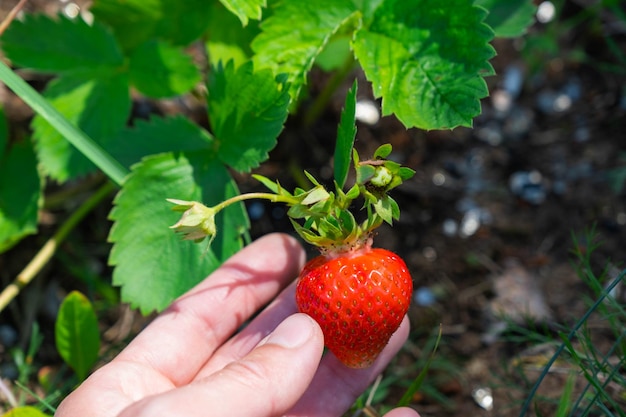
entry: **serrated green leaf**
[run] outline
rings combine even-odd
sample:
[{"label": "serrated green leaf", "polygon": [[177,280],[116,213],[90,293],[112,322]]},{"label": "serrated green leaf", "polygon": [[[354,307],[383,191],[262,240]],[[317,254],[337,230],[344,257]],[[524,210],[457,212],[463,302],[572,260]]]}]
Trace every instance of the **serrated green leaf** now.
[{"label": "serrated green leaf", "polygon": [[242,28],[237,17],[225,8],[221,3],[215,1],[209,6],[211,9],[211,18],[206,45],[210,62],[216,65],[220,62],[225,63],[233,60],[236,68],[247,61],[252,55],[250,44],[260,31],[258,22],[253,22]]},{"label": "serrated green leaf", "polygon": [[337,137],[334,155],[334,179],[340,189],[345,185],[352,157],[352,152],[354,141],[356,134],[356,120],[355,115],[356,107],[357,81],[355,80],[346,97],[344,109],[342,110],[340,122],[338,129]]},{"label": "serrated green leaf", "polygon": [[465,0],[452,0],[443,2],[436,0],[385,0],[378,9],[370,26],[357,31],[353,44],[354,53],[362,66],[368,79],[372,82],[375,96],[383,98],[383,115],[394,113],[406,127],[417,127],[425,129],[449,129],[459,126],[471,126],[473,117],[480,113],[480,99],[489,94],[483,76],[494,74],[488,61],[494,54],[494,50],[489,43],[493,36],[492,30],[482,22],[486,12]]},{"label": "serrated green leaf", "polygon": [[268,157],[268,153],[274,146],[288,114],[289,96],[284,82],[275,79],[270,70],[254,71],[251,61],[236,69],[231,61],[225,66],[219,65],[210,72],[208,81],[209,101],[209,116],[214,136],[219,143],[218,156],[224,163],[237,170],[244,172],[256,167]]},{"label": "serrated green leaf", "polygon": [[[96,143],[101,144],[115,135],[125,126],[131,107],[127,75],[119,74],[96,79],[73,76],[63,76],[51,82],[43,94],[57,110],[71,123],[79,128],[92,138]],[[60,182],[92,172],[96,167],[79,152],[51,125],[37,114],[32,123],[38,157],[46,174]]]},{"label": "serrated green leaf", "polygon": [[37,232],[38,212],[42,202],[42,182],[37,171],[37,161],[31,144],[26,141],[20,141],[10,147],[3,157],[0,151],[0,252],[7,250],[25,236]]},{"label": "serrated green leaf", "polygon": [[525,33],[529,26],[534,24],[536,8],[532,0],[475,0],[474,4],[486,8],[489,13],[484,22],[489,25],[494,31],[496,37],[503,37],[508,38],[521,36]]},{"label": "serrated green leaf", "polygon": [[149,97],[158,98],[170,97],[183,94],[191,90],[201,79],[200,74],[191,57],[180,48],[172,46],[160,41],[148,41],[138,47],[130,57],[130,82],[140,91]]},{"label": "serrated green leaf", "polygon": [[181,295],[203,279],[225,259],[242,247],[241,236],[248,226],[245,210],[241,204],[231,205],[218,214],[216,221],[218,233],[209,250],[204,246],[181,240],[169,227],[178,221],[180,216],[165,199],[173,198],[191,201],[201,201],[211,206],[238,193],[235,183],[221,163],[213,158],[206,151],[187,154],[166,153],[147,157],[135,166],[115,200],[115,205],[109,217],[115,221],[108,239],[114,243],[109,262],[115,266],[113,277],[114,284],[121,286],[122,299],[145,313],[164,309],[177,297]]},{"label": "serrated green leaf", "polygon": [[73,20],[59,15],[56,19],[40,14],[27,14],[23,21],[17,20],[13,21],[1,38],[2,48],[7,56],[14,64],[44,72],[90,72],[97,73],[104,69],[109,69],[121,66],[123,62],[123,56],[112,34],[101,25],[97,23],[89,25],[79,18]]},{"label": "serrated green leaf", "polygon": [[296,99],[302,86],[306,83],[306,77],[315,60],[335,32],[358,13],[352,1],[348,0],[320,0],[315,2],[296,0],[284,0],[276,4],[272,15],[261,23],[261,32],[253,41],[252,48],[255,53],[254,60],[256,68],[271,68],[275,74],[287,74],[292,99]]},{"label": "serrated green leaf", "polygon": [[121,164],[128,167],[140,161],[143,157],[160,153],[180,151],[198,151],[211,149],[214,140],[207,131],[183,116],[178,116],[162,118],[154,116],[147,121],[137,119],[133,127],[126,127],[110,140],[106,141],[103,145]]},{"label": "serrated green leaf", "polygon": [[42,412],[35,407],[27,406],[21,406],[12,409],[3,414],[2,417],[50,417],[49,415]]},{"label": "serrated green leaf", "polygon": [[80,382],[84,380],[95,363],[98,357],[100,345],[100,338],[98,328],[98,320],[95,312],[89,300],[82,294],[77,291],[73,291],[65,298],[60,307],[55,324],[55,340],[58,353],[63,359],[75,372]]},{"label": "serrated green leaf", "polygon": [[262,16],[262,9],[267,6],[266,0],[220,0],[221,3],[232,13],[238,17],[242,25],[246,27],[249,19],[260,20]]},{"label": "serrated green leaf", "polygon": [[90,9],[97,21],[102,21],[112,28],[116,37],[125,51],[131,51],[143,43],[151,39],[158,39],[165,40],[175,45],[186,45],[199,38],[209,25],[210,17],[210,8],[205,0],[187,0],[183,1],[161,0],[95,0]]}]

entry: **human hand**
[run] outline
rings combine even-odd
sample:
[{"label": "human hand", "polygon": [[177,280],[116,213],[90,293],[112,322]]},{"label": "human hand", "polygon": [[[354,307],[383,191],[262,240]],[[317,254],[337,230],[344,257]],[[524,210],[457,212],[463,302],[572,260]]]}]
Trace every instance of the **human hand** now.
[{"label": "human hand", "polygon": [[[301,246],[287,235],[273,234],[260,239],[233,256],[208,278],[177,300],[148,326],[113,360],[98,370],[61,403],[55,417],[139,417],[180,416],[191,417],[210,416],[339,416],[348,409],[356,398],[384,368],[408,336],[408,323],[406,319],[374,364],[367,369],[351,369],[344,366],[331,353],[322,357],[324,343],[321,329],[310,317],[296,312],[293,278],[297,275],[305,259]],[[419,417],[416,412],[407,408],[392,410],[386,417]],[[270,300],[269,305],[237,334],[236,330]]]}]

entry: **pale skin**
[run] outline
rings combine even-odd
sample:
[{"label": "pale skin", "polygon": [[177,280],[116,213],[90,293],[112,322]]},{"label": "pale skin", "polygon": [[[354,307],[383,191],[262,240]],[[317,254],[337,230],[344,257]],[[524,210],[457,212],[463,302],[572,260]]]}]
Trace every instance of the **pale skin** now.
[{"label": "pale skin", "polygon": [[[272,234],[258,240],[230,258],[220,269],[177,300],[148,326],[115,358],[92,375],[61,403],[55,417],[157,417],[172,416],[201,417],[341,416],[395,355],[408,336],[409,327],[406,319],[371,368],[356,370],[345,367],[331,354],[323,354],[323,337],[320,327],[309,317],[296,311],[293,280],[305,261],[303,249],[294,239],[282,234]],[[414,410],[399,408],[389,412],[385,417],[420,417]],[[269,302],[267,307],[237,333],[243,323]]]}]

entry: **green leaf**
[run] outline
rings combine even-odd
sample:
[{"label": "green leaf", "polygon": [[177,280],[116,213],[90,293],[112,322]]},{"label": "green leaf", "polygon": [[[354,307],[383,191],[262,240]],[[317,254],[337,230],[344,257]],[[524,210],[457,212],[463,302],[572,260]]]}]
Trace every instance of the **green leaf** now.
[{"label": "green leaf", "polygon": [[95,0],[90,9],[97,21],[102,21],[112,28],[116,37],[124,50],[131,51],[143,43],[151,39],[159,39],[167,41],[175,45],[186,45],[199,38],[209,25],[211,9],[208,5],[206,0],[187,0],[183,1],[163,0]]},{"label": "green leaf", "polygon": [[130,59],[130,81],[136,88],[149,97],[158,98],[170,97],[183,94],[191,90],[201,79],[200,74],[189,55],[185,53],[180,48],[171,46],[163,42],[155,41],[149,41],[136,48]]},{"label": "green leaf", "polygon": [[339,69],[345,65],[348,59],[352,60],[352,53],[350,44],[352,33],[332,37],[321,52],[317,56],[315,60],[315,65],[320,67],[323,71],[330,72]]},{"label": "green leaf", "polygon": [[26,14],[23,21],[19,20],[13,21],[1,38],[2,48],[9,59],[16,65],[46,72],[75,72],[80,71],[97,72],[103,68],[108,69],[121,66],[123,62],[123,56],[113,36],[104,27],[97,23],[90,26],[81,19],[71,20],[61,15],[54,19],[42,14]]},{"label": "green leaf", "polygon": [[8,411],[1,416],[3,417],[50,417],[49,415],[42,412],[35,407],[27,406],[19,406],[21,407],[14,408]]},{"label": "green leaf", "polygon": [[211,17],[209,33],[206,45],[209,57],[209,61],[215,65],[219,62],[225,63],[233,59],[236,68],[247,61],[252,55],[250,44],[254,38],[260,31],[258,22],[252,22],[242,29],[237,17],[225,8],[221,3],[215,1],[209,6],[211,9]]},{"label": "green leaf", "polygon": [[350,166],[354,141],[356,134],[355,114],[356,108],[357,81],[355,80],[346,97],[344,109],[342,110],[340,122],[338,129],[336,145],[334,155],[334,179],[341,190],[345,184]]},{"label": "green leaf", "polygon": [[245,210],[241,204],[231,205],[218,214],[216,221],[218,232],[210,250],[190,241],[182,241],[169,227],[175,223],[180,216],[165,199],[169,197],[189,201],[201,201],[210,206],[238,193],[236,186],[225,167],[206,152],[185,154],[166,153],[147,157],[134,167],[117,197],[110,218],[115,221],[108,239],[114,243],[109,262],[114,265],[113,282],[121,287],[122,300],[130,303],[146,314],[155,310],[163,310],[176,298],[194,286],[220,265],[223,260],[242,247],[241,236],[248,226]]},{"label": "green leaf", "polygon": [[5,115],[4,108],[0,105],[0,158],[2,158],[7,150],[9,135],[7,120]]},{"label": "green leaf", "polygon": [[147,121],[138,119],[133,126],[125,128],[115,137],[104,143],[104,147],[121,163],[127,167],[139,162],[143,157],[160,153],[179,151],[192,151],[207,150],[212,147],[213,139],[209,133],[183,116],[177,116],[162,118],[154,116]]},{"label": "green leaf", "polygon": [[272,15],[261,23],[262,32],[255,38],[252,44],[252,48],[255,53],[254,59],[256,68],[271,68],[275,74],[288,74],[292,99],[296,99],[302,86],[306,83],[306,77],[315,60],[334,33],[346,23],[359,14],[351,0],[320,0],[316,2],[296,0],[284,0],[276,4]]},{"label": "green leaf", "polygon": [[536,8],[532,0],[475,0],[473,4],[486,8],[489,13],[485,21],[494,31],[496,37],[502,37],[509,38],[521,36],[525,33],[528,27],[534,23]]},{"label": "green leaf", "polygon": [[55,324],[55,332],[56,346],[60,356],[75,372],[80,382],[85,379],[98,358],[100,343],[100,338],[98,328],[98,320],[90,301],[82,294],[74,290],[65,298],[60,307]]},{"label": "green leaf", "polygon": [[252,62],[248,62],[236,69],[232,61],[225,66],[219,65],[210,72],[208,81],[209,101],[209,116],[213,133],[219,143],[218,156],[224,163],[239,171],[245,172],[256,167],[268,157],[268,153],[274,146],[288,114],[289,96],[284,81],[276,80],[269,70],[254,71]]},{"label": "green leaf", "polygon": [[[130,112],[131,103],[129,95],[127,75],[120,74],[96,79],[73,76],[62,76],[49,84],[44,94],[49,101],[70,123],[83,131],[97,143],[100,144],[118,133],[125,125]],[[38,157],[46,174],[60,182],[86,174],[95,170],[94,164],[79,152],[47,121],[37,114],[32,124]]]},{"label": "green leaf", "polygon": [[266,0],[220,0],[221,3],[232,13],[238,17],[244,27],[247,25],[249,19],[260,20],[262,16],[262,9],[267,6]]},{"label": "green leaf", "polygon": [[10,147],[4,156],[0,150],[0,252],[7,250],[25,236],[37,232],[38,211],[42,203],[42,182],[38,174],[36,158],[31,144],[27,141],[20,141]]},{"label": "green leaf", "polygon": [[372,82],[375,96],[383,98],[383,114],[394,113],[405,126],[427,129],[449,129],[459,126],[471,126],[473,117],[480,113],[480,99],[489,94],[483,77],[494,73],[488,61],[495,53],[489,42],[493,36],[491,29],[483,23],[485,11],[464,0],[451,0],[443,2],[436,0],[385,0],[376,12],[371,26],[357,31],[353,44],[354,53],[362,66],[368,79]]}]

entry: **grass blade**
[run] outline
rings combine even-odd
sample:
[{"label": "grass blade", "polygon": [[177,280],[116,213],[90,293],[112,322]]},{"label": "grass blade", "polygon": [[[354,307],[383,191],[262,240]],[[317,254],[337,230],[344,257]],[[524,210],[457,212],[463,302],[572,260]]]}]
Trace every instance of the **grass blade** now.
[{"label": "grass blade", "polygon": [[398,403],[396,407],[403,407],[409,405],[414,395],[420,388],[425,378],[431,363],[434,358],[439,344],[442,336],[442,327],[440,326],[437,338],[434,345],[433,349],[424,367],[406,391]]},{"label": "grass blade", "polygon": [[67,140],[100,169],[114,182],[119,186],[122,184],[128,172],[122,165],[90,138],[83,132],[71,124],[35,90],[9,68],[4,63],[0,62],[0,79],[37,113],[47,121]]}]

